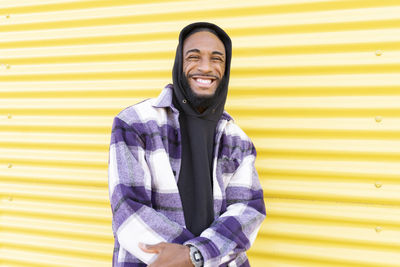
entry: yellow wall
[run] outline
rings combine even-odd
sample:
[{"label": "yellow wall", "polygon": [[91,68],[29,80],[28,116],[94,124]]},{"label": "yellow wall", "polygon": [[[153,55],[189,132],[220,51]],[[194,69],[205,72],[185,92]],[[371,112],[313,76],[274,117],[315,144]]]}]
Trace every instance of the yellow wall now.
[{"label": "yellow wall", "polygon": [[211,21],[226,29],[234,44],[230,93],[226,108],[255,142],[259,154],[257,165],[265,192],[268,216],[253,247],[249,253],[252,266],[301,266],[400,266],[400,0],[321,0],[171,1],[119,0],[97,1],[61,0],[2,0],[0,6],[0,265],[7,267],[53,267],[110,266],[113,243],[107,185],[108,149],[112,119],[120,110],[145,98],[156,96],[164,85],[171,81],[171,72],[178,31],[192,21]]}]

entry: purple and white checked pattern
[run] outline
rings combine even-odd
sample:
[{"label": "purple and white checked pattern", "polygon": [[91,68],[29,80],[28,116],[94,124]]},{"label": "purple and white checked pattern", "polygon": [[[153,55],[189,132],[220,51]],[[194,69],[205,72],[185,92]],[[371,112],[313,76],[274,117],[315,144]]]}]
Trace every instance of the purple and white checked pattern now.
[{"label": "purple and white checked pattern", "polygon": [[139,242],[150,244],[165,242],[195,245],[201,252],[205,261],[205,266],[250,266],[245,252],[254,241],[260,226],[265,216],[263,193],[254,164],[256,152],[251,141],[225,111],[217,125],[216,142],[213,163],[213,188],[215,220],[211,226],[196,237],[186,229],[181,201],[177,185],[181,159],[181,143],[178,117],[180,112],[172,106],[172,85],[167,85],[158,98],[146,100],[123,110],[115,117],[112,130],[109,159],[109,190],[113,219],[112,223],[115,240],[113,267],[128,267],[145,266],[155,259],[155,255],[142,252],[138,247]]}]

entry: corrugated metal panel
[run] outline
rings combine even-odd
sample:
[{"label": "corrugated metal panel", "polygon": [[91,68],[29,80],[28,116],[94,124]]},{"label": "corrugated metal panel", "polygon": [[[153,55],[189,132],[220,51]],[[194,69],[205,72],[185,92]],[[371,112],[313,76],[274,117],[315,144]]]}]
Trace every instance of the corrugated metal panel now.
[{"label": "corrugated metal panel", "polygon": [[259,154],[257,165],[265,192],[268,216],[253,247],[249,253],[252,266],[400,266],[400,144],[400,4],[398,0],[328,0],[166,1],[116,0],[112,1],[36,0],[17,1],[3,0],[0,4],[0,234],[0,265],[9,267],[24,266],[56,267],[77,266],[110,266],[113,242],[107,187],[107,154],[112,117],[125,107],[148,97],[156,96],[162,87],[169,82],[178,32],[185,24],[200,20],[211,21],[227,29],[233,40],[234,51],[231,86],[227,108],[255,142]]}]

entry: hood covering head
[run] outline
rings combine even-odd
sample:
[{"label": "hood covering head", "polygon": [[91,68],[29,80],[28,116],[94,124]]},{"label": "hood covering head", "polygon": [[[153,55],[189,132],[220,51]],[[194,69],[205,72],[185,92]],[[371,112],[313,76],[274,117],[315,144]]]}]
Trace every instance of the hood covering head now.
[{"label": "hood covering head", "polygon": [[[215,139],[216,126],[223,112],[228,90],[231,56],[231,41],[228,35],[220,28],[214,24],[203,22],[198,22],[186,26],[180,33],[173,70],[173,104],[179,111],[179,117],[181,149],[181,163],[178,180],[178,187],[182,203],[186,227],[189,230],[197,237],[214,221],[213,184],[213,158]],[[212,33],[220,39],[225,47],[225,71],[215,92],[212,97],[199,97],[193,93],[185,76],[183,70],[183,44],[186,38],[192,34],[201,31],[207,31]],[[204,112],[198,112],[199,107]]]},{"label": "hood covering head", "polygon": [[[209,119],[218,120],[222,114],[227,96],[230,72],[232,47],[231,40],[225,31],[216,25],[208,22],[197,22],[187,26],[180,32],[179,39],[179,43],[177,47],[174,65],[172,74],[173,80],[174,94],[176,98],[178,106],[177,108],[181,108],[186,113],[191,115]],[[213,97],[208,98],[196,96],[190,88],[187,78],[183,72],[183,45],[186,38],[195,33],[202,31],[209,31],[218,37],[224,45],[225,49],[225,72]],[[201,113],[196,109],[200,107],[207,109],[202,113]],[[184,101],[190,104],[182,105]]]}]

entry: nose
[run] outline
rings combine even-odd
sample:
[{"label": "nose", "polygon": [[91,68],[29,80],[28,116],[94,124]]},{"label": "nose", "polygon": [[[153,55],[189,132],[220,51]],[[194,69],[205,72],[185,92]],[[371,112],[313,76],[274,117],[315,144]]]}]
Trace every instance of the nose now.
[{"label": "nose", "polygon": [[204,58],[200,60],[198,66],[198,70],[202,72],[203,73],[207,73],[211,72],[211,61],[208,59],[204,59]]}]

